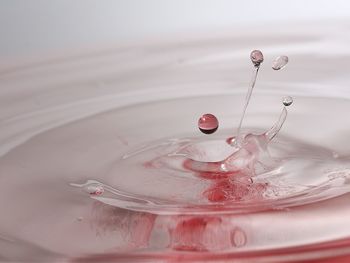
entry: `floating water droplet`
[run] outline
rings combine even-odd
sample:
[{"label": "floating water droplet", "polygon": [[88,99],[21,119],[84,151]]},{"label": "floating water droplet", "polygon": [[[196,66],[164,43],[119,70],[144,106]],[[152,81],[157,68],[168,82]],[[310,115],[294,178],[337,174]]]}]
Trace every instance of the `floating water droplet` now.
[{"label": "floating water droplet", "polygon": [[102,195],[104,193],[104,189],[102,185],[95,183],[90,183],[92,184],[88,184],[83,187],[83,190],[87,193],[91,195]]},{"label": "floating water droplet", "polygon": [[287,56],[279,56],[273,61],[272,68],[272,69],[277,70],[279,70],[285,67],[289,60]]},{"label": "floating water droplet", "polygon": [[253,64],[257,67],[264,61],[264,57],[261,51],[259,50],[253,50],[250,55],[250,58]]},{"label": "floating water droplet", "polygon": [[219,124],[218,119],[212,114],[205,114],[201,116],[198,121],[198,127],[200,130],[202,132],[206,134],[211,134],[215,132],[218,128]]},{"label": "floating water droplet", "polygon": [[284,106],[290,106],[293,102],[293,98],[289,96],[286,96],[282,98],[282,103],[283,101]]}]

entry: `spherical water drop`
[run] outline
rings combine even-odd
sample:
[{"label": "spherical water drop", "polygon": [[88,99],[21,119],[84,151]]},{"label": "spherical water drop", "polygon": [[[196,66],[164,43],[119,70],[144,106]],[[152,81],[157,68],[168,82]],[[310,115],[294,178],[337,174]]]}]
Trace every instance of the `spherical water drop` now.
[{"label": "spherical water drop", "polygon": [[285,67],[289,60],[287,56],[278,56],[274,61],[272,65],[272,69],[277,70],[279,70]]},{"label": "spherical water drop", "polygon": [[290,106],[293,102],[293,98],[289,96],[286,96],[282,98],[282,103],[283,101],[284,106]]},{"label": "spherical water drop", "polygon": [[215,132],[218,128],[219,125],[218,120],[214,115],[210,114],[205,114],[201,116],[198,121],[198,127],[200,130],[202,132],[206,134],[211,134]]},{"label": "spherical water drop", "polygon": [[258,67],[264,60],[264,58],[262,52],[259,50],[253,50],[250,55],[250,58],[252,62],[254,65],[254,66]]},{"label": "spherical water drop", "polygon": [[91,195],[102,195],[104,193],[104,189],[102,185],[95,183],[90,183],[92,184],[88,184],[84,186],[83,190],[87,193]]}]

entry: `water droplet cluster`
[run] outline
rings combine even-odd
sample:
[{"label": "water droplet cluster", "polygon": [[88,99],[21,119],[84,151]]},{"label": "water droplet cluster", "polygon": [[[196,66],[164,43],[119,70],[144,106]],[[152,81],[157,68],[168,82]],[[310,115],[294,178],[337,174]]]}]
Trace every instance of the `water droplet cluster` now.
[{"label": "water droplet cluster", "polygon": [[[260,64],[264,61],[264,57],[263,53],[259,50],[253,50],[250,54],[250,58],[255,68],[254,69],[252,81],[246,98],[246,102],[243,111],[237,133],[235,142],[235,146],[239,145],[240,137],[240,133],[241,127],[245,113],[247,107],[255,84],[260,66]],[[198,123],[198,127],[200,131],[206,134],[211,134],[215,132],[218,128],[219,124],[218,119],[212,114],[204,114],[199,118]],[[277,57],[273,62],[272,69],[279,70],[285,67],[289,60],[287,56],[283,55]],[[293,99],[289,96],[282,97],[282,102],[284,106],[289,106],[293,103]]]}]

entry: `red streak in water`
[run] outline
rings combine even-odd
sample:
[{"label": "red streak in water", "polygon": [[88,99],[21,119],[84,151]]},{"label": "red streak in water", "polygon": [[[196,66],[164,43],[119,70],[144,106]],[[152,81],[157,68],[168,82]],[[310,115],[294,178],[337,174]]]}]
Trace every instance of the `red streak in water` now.
[{"label": "red streak in water", "polygon": [[[254,183],[250,176],[241,171],[227,172],[228,171],[218,172],[199,172],[194,170],[192,166],[193,161],[188,159],[183,162],[183,167],[188,170],[192,170],[197,176],[205,179],[212,180],[212,185],[208,189],[204,190],[202,194],[204,198],[211,202],[239,201],[246,199],[260,199],[260,201],[262,197],[262,193],[266,190],[266,184],[260,183]],[[212,168],[217,168],[218,163],[207,163],[208,171]]]},{"label": "red streak in water", "polygon": [[197,217],[193,217],[182,219],[180,219],[176,226],[174,230],[170,231],[171,237],[170,247],[175,250],[188,251],[206,251],[207,249],[205,245],[206,237],[205,239],[205,234],[208,225],[215,226],[220,225],[222,219],[214,217],[199,216]]}]

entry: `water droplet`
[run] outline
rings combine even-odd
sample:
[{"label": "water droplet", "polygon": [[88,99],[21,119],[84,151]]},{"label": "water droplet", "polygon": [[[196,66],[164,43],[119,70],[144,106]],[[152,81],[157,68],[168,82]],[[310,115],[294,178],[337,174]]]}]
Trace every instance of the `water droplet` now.
[{"label": "water droplet", "polygon": [[83,189],[85,192],[91,195],[102,195],[104,193],[104,189],[102,185],[96,183],[92,183],[92,184],[85,185]]},{"label": "water droplet", "polygon": [[272,65],[272,69],[277,70],[279,70],[285,67],[289,60],[287,56],[278,56],[274,61]]},{"label": "water droplet", "polygon": [[262,52],[259,50],[253,50],[250,55],[250,58],[252,62],[254,65],[254,66],[258,67],[264,60],[264,58]]},{"label": "water droplet", "polygon": [[198,127],[200,130],[202,132],[206,134],[211,134],[215,132],[218,128],[219,125],[218,120],[214,115],[210,114],[205,114],[201,116],[198,121]]},{"label": "water droplet", "polygon": [[241,247],[245,245],[247,240],[246,234],[245,233],[241,228],[237,227],[231,231],[231,242],[234,247]]},{"label": "water droplet", "polygon": [[293,102],[293,98],[289,96],[286,96],[282,98],[282,103],[283,101],[284,106],[290,106]]}]

